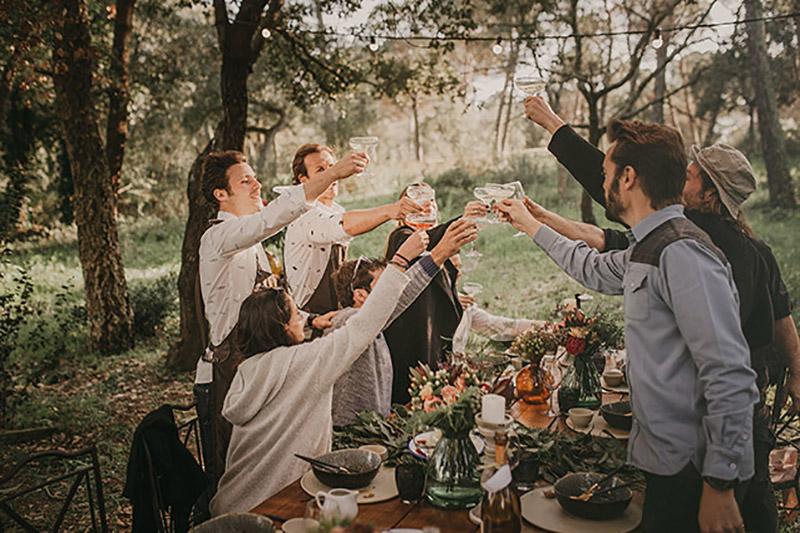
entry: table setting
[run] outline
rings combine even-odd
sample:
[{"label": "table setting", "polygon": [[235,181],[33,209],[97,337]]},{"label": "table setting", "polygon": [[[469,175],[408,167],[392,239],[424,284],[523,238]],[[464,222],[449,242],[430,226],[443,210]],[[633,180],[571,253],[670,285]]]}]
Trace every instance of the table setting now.
[{"label": "table setting", "polygon": [[[289,526],[284,531],[358,531],[477,531],[481,522],[482,474],[494,465],[495,436],[499,429],[506,433],[514,450],[510,461],[513,487],[520,496],[521,531],[633,531],[641,519],[643,474],[626,463],[626,444],[632,419],[624,377],[624,356],[618,332],[609,326],[610,321],[599,313],[590,317],[577,307],[556,306],[556,318],[518,336],[506,349],[495,349],[475,354],[452,354],[437,370],[424,365],[411,369],[410,404],[394,406],[388,418],[365,410],[353,424],[334,428],[333,452],[310,459],[310,468],[299,480],[252,510]],[[613,507],[609,515],[584,514],[579,506]],[[347,482],[364,473],[356,484]]]}]

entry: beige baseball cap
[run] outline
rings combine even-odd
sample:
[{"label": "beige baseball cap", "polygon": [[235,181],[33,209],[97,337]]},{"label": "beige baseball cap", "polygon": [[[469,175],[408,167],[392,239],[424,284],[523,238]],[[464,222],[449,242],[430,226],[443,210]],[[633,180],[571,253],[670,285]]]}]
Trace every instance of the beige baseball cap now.
[{"label": "beige baseball cap", "polygon": [[720,199],[734,218],[739,216],[740,206],[756,188],[756,180],[750,163],[741,151],[729,145],[720,143],[701,149],[694,145],[690,148],[693,160],[707,173],[717,189]]}]

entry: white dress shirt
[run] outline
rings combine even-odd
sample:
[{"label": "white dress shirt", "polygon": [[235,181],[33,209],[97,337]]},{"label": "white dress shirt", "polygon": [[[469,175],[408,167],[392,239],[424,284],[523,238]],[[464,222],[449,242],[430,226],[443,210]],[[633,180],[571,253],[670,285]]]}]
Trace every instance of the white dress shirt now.
[{"label": "white dress shirt", "polygon": [[[209,325],[209,342],[217,346],[227,337],[237,322],[240,307],[245,298],[251,294],[255,285],[257,261],[266,270],[269,264],[260,242],[278,232],[311,208],[312,204],[307,203],[302,185],[297,185],[283,190],[281,195],[256,214],[239,217],[225,211],[219,211],[217,217],[221,222],[210,227],[201,238],[199,253],[199,272],[202,296]],[[198,360],[195,384],[211,383],[213,379],[212,364],[202,359]]]},{"label": "white dress shirt", "polygon": [[317,201],[312,209],[288,226],[284,246],[284,258],[286,277],[297,307],[304,307],[319,285],[330,257],[332,244],[340,244],[347,247],[353,238],[343,230],[342,219],[345,209],[335,202],[329,207]]}]

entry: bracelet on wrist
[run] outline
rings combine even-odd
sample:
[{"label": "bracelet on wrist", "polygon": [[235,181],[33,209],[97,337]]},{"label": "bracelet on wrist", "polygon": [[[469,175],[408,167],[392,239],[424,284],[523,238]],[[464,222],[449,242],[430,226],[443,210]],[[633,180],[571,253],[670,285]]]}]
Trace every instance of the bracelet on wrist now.
[{"label": "bracelet on wrist", "polygon": [[404,261],[407,264],[405,265],[410,265],[410,263],[411,261],[399,253],[395,253],[395,257],[397,257]]},{"label": "bracelet on wrist", "polygon": [[313,324],[313,320],[314,320],[320,316],[320,315],[312,313],[309,313],[306,323],[307,327],[311,329],[317,329]]},{"label": "bracelet on wrist", "polygon": [[401,255],[397,253],[392,257],[392,261],[396,261],[404,266],[404,268],[408,268],[410,262]]},{"label": "bracelet on wrist", "polygon": [[392,258],[388,263],[396,266],[402,270],[404,271],[407,270],[408,266],[407,264],[404,264],[396,259]]}]

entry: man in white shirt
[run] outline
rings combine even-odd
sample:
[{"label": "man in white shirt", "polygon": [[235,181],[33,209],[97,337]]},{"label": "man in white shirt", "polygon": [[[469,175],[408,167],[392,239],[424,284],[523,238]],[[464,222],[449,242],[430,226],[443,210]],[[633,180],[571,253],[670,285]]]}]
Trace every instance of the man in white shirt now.
[{"label": "man in white shirt", "polygon": [[[312,209],[288,226],[284,247],[284,259],[287,281],[298,307],[311,313],[322,314],[339,308],[332,280],[332,273],[340,267],[345,259],[347,248],[353,237],[370,231],[389,220],[401,218],[422,209],[416,203],[407,198],[376,208],[346,212],[344,208],[334,201],[338,193],[337,184],[333,181],[316,200]],[[326,174],[328,169],[337,165],[333,151],[329,147],[318,144],[307,144],[298,148],[293,161],[293,184],[314,183]]]},{"label": "man in white shirt", "polygon": [[[312,182],[287,188],[280,196],[265,207],[260,196],[261,186],[243,154],[237,150],[210,154],[203,163],[203,195],[219,212],[202,237],[199,250],[199,280],[210,332],[207,353],[198,361],[195,386],[201,425],[204,429],[204,457],[215,484],[222,474],[231,427],[221,416],[221,407],[239,360],[236,340],[232,338],[241,303],[263,279],[269,270],[266,255],[260,243],[311,209],[316,198],[338,180],[363,171],[369,161],[365,153],[352,153],[334,165],[329,166]],[[316,325],[321,328],[328,323],[323,319]]]}]

